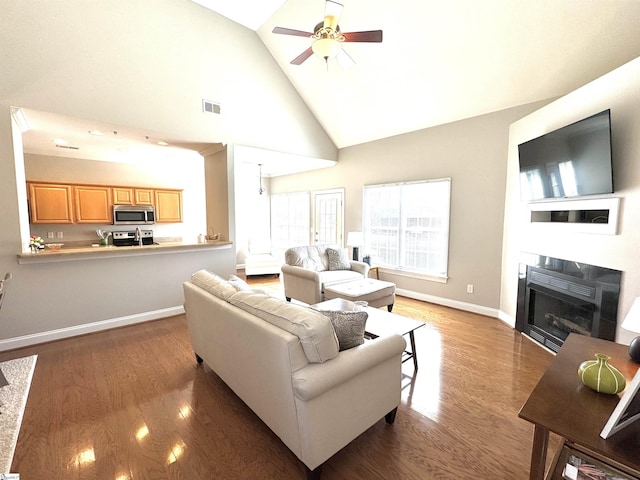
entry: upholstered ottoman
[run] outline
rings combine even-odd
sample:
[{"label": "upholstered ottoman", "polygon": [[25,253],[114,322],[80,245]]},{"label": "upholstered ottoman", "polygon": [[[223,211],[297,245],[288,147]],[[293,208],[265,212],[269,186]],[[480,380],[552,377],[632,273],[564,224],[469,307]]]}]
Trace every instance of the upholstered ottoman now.
[{"label": "upholstered ottoman", "polygon": [[324,296],[325,300],[340,298],[351,301],[367,301],[370,306],[378,308],[386,305],[388,310],[391,313],[395,299],[395,284],[393,283],[369,278],[325,287]]}]

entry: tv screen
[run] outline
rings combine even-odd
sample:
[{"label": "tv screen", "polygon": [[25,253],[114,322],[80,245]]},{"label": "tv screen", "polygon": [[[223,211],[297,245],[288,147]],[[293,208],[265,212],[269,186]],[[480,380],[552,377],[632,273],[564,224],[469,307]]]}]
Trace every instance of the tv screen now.
[{"label": "tv screen", "polygon": [[610,109],[599,113],[519,145],[519,157],[521,196],[523,200],[531,201],[555,198],[569,198],[589,195],[613,193],[613,183],[611,151]]}]

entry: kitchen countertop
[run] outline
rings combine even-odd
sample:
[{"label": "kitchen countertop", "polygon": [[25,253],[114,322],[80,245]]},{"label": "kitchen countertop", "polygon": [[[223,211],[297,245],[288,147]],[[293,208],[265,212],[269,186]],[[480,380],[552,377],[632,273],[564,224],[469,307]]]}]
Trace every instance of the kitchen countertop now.
[{"label": "kitchen countertop", "polygon": [[176,253],[206,250],[227,249],[232,247],[232,242],[226,241],[208,241],[204,243],[190,242],[162,242],[154,245],[132,246],[117,247],[112,245],[104,246],[100,245],[92,246],[86,246],[62,247],[56,250],[46,248],[35,253],[25,252],[17,255],[19,264],[38,263],[46,263],[94,259],[101,259],[128,256],[150,255]]}]

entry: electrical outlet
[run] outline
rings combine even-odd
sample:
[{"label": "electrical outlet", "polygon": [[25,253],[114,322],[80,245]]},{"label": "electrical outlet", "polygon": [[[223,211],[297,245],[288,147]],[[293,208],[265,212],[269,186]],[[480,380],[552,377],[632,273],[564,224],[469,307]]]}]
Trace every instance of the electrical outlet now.
[{"label": "electrical outlet", "polygon": [[472,284],[468,284],[467,287],[467,293],[472,294],[474,291],[474,286]]},{"label": "electrical outlet", "polygon": [[59,239],[63,239],[63,232],[57,232],[57,238]]},{"label": "electrical outlet", "polygon": [[54,232],[47,232],[47,238],[52,239],[54,238]]}]

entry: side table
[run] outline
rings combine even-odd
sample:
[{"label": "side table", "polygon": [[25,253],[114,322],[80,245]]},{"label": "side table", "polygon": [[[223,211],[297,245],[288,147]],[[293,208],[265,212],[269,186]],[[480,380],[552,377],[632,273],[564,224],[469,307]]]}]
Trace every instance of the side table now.
[{"label": "side table", "polygon": [[369,268],[369,272],[374,272],[375,270],[376,275],[376,279],[378,280],[380,279],[379,274],[379,266],[373,266]]},{"label": "side table", "polygon": [[627,346],[609,341],[572,333],[568,337],[554,359],[521,409],[518,416],[534,424],[534,433],[531,459],[530,480],[544,480],[549,431],[559,435],[564,441],[550,468],[547,478],[562,478],[563,465],[557,464],[558,460],[566,458],[567,452],[591,460],[595,459],[603,469],[621,472],[630,479],[640,478],[640,422],[633,423],[606,440],[599,436],[602,429],[619,401],[621,395],[610,395],[598,393],[583,385],[577,374],[578,367],[582,361],[594,358],[595,353],[603,353],[611,357],[610,363],[618,368],[629,383],[640,366],[629,359]]}]

